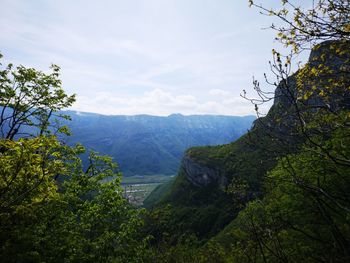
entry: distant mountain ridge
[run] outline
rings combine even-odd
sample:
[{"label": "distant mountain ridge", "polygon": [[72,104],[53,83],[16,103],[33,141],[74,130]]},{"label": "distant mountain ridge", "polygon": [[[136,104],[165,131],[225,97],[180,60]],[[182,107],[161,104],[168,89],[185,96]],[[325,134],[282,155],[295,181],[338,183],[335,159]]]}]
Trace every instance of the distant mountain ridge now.
[{"label": "distant mountain ridge", "polygon": [[102,115],[98,114],[72,111],[68,111],[64,113],[70,115],[73,120],[67,124],[73,134],[67,140],[68,144],[82,143],[86,148],[96,151],[102,154],[110,155],[119,165],[120,169],[125,176],[134,175],[142,175],[159,174],[172,175],[176,173],[179,167],[181,159],[185,150],[190,147],[208,145],[218,145],[228,143],[238,138],[250,128],[256,116],[246,116],[242,117],[234,116],[206,115],[194,115],[186,116],[179,114],[173,114],[166,117],[146,115],[135,115],[131,116],[123,115]]}]

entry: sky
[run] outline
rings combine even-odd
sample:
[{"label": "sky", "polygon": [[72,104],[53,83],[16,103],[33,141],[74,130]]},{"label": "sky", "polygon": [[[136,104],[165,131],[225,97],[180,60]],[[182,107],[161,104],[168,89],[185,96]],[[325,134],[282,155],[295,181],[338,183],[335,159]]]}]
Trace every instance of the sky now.
[{"label": "sky", "polygon": [[[249,8],[247,0],[104,0],[97,1],[83,0],[62,0],[58,1],[42,0],[1,0],[0,31],[0,51],[4,56],[4,62],[31,67],[47,72],[52,63],[59,65],[64,89],[68,94],[77,94],[77,100],[71,109],[73,110],[113,115],[124,115],[147,114],[165,116],[174,113],[184,114],[247,115],[255,114],[254,106],[239,96],[243,89],[253,96],[252,77],[263,80],[263,72],[269,73],[268,62],[271,58],[271,50],[282,47],[274,40],[275,32],[264,29],[272,23],[271,17],[260,15],[257,9]],[[277,0],[264,0],[265,6],[276,4]],[[262,111],[266,111],[270,105],[265,105]]]}]

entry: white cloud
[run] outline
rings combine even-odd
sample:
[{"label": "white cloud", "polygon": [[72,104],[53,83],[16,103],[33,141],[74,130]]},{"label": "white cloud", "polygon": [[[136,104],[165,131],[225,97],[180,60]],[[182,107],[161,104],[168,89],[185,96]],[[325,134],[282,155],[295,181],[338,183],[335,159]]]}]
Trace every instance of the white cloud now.
[{"label": "white cloud", "polygon": [[196,0],[190,1],[185,0],[167,1],[159,0],[139,1],[107,0],[102,2],[96,1],[86,4],[84,0],[38,1],[14,0],[3,0],[0,21],[0,40],[5,59],[16,64],[22,64],[44,70],[53,62],[61,66],[64,88],[69,93],[76,93],[79,99],[73,108],[83,111],[111,114],[145,114],[166,115],[177,112],[185,114],[219,114],[236,115],[255,114],[251,104],[238,96],[243,89],[249,90],[252,75],[261,76],[268,68],[273,32],[260,31],[261,27],[270,23],[265,17],[256,14],[248,8],[246,2],[226,0],[217,2]]},{"label": "white cloud", "polygon": [[166,116],[173,113],[181,113],[185,115],[196,114],[238,115],[249,115],[254,114],[254,107],[247,101],[239,97],[233,97],[223,100],[219,99],[215,100],[202,101],[190,94],[184,94],[176,95],[170,92],[157,88],[143,94],[142,96],[129,98],[125,97],[114,97],[111,93],[101,92],[96,95],[93,99],[85,97],[79,96],[77,102],[74,107],[75,110],[82,111],[90,111],[103,114],[124,115],[146,114],[155,115]]},{"label": "white cloud", "polygon": [[209,92],[210,95],[215,96],[227,96],[231,93],[230,92],[225,90],[219,89],[211,89]]}]

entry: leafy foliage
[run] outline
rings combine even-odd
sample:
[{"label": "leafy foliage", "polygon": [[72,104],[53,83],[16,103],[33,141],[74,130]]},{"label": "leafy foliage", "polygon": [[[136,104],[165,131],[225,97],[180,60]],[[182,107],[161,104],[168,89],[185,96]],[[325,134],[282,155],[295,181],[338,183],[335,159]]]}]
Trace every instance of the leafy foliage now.
[{"label": "leafy foliage", "polygon": [[[286,156],[279,163],[268,175],[265,185],[267,193],[264,198],[250,203],[219,239],[224,242],[225,238],[234,243],[232,253],[237,261],[244,262],[332,262],[345,262],[349,260],[349,205],[350,197],[346,190],[350,185],[350,180],[348,176],[349,166],[338,165],[328,158],[323,158],[319,150],[309,148],[298,154]],[[349,144],[348,137],[349,130],[339,130],[325,143],[330,151],[350,155],[349,148],[344,146]]]},{"label": "leafy foliage", "polygon": [[[48,74],[31,68],[26,68],[23,66],[17,66],[15,69],[11,63],[4,68],[0,70],[0,137],[13,140],[17,134],[21,137],[40,135],[54,131],[57,132],[66,132],[66,127],[60,127],[58,122],[60,118],[68,119],[69,116],[58,114],[52,123],[55,113],[64,108],[71,106],[75,99],[75,95],[69,96],[65,93],[61,86],[61,82],[59,75],[60,68],[56,65],[51,66],[52,73]],[[0,60],[2,56],[0,53]]]},{"label": "leafy foliage", "polygon": [[[225,191],[232,196],[231,205],[241,212],[226,228],[197,251],[196,259],[204,258],[210,262],[349,262],[349,200],[349,170],[350,166],[349,137],[349,100],[349,36],[347,30],[349,11],[349,1],[322,1],[317,1],[311,10],[305,12],[288,1],[283,1],[281,11],[270,10],[250,2],[264,12],[278,17],[286,23],[286,27],[272,27],[278,31],[277,37],[282,43],[294,47],[294,52],[302,51],[307,45],[313,47],[309,62],[291,76],[291,56],[284,57],[277,51],[273,50],[274,60],[270,64],[277,81],[266,81],[277,88],[275,94],[261,90],[260,83],[254,80],[254,88],[258,94],[258,99],[251,99],[259,115],[258,105],[274,99],[274,104],[266,117],[257,119],[252,130],[245,136],[229,146],[193,148],[186,153],[203,166],[220,169],[220,175],[230,181]],[[181,208],[191,202],[192,208],[199,208],[192,197],[202,191],[182,182],[186,179],[180,174],[171,191],[164,198]],[[199,209],[214,204],[217,199],[210,188],[206,205],[202,205]],[[288,10],[286,6],[293,11],[291,22]],[[207,251],[214,247],[217,253]]]},{"label": "leafy foliage", "polygon": [[[273,28],[278,31],[277,37],[281,42],[294,47],[294,52],[299,52],[308,44],[315,45],[308,63],[291,76],[291,57],[286,57],[285,64],[281,54],[273,50],[274,60],[271,66],[278,82],[268,82],[277,88],[274,96],[260,88],[259,82],[253,82],[260,99],[252,100],[258,112],[258,104],[274,99],[275,103],[266,117],[258,119],[249,133],[232,144],[213,147],[197,147],[189,149],[186,154],[198,164],[213,169],[218,168],[219,179],[203,187],[194,186],[186,178],[186,169],[181,169],[178,177],[166,186],[158,188],[154,195],[163,197],[151,211],[134,210],[121,195],[120,176],[110,158],[90,153],[88,166],[85,170],[79,156],[85,149],[79,144],[74,147],[63,146],[52,133],[49,122],[52,113],[72,103],[75,97],[68,96],[61,90],[58,78],[58,68],[54,67],[51,75],[20,67],[13,71],[11,65],[1,72],[1,96],[0,183],[0,256],[3,262],[300,262],[350,262],[350,194],[350,147],[349,32],[348,27],[349,1],[316,1],[311,10],[304,11],[287,0],[282,0],[282,10],[275,11],[250,3],[271,15],[276,16],[286,23],[287,27]],[[31,138],[16,139],[22,126],[34,127],[37,134],[29,133]],[[58,125],[56,131],[68,131]],[[290,21],[289,8],[294,12]]]},{"label": "leafy foliage", "polygon": [[[48,75],[38,71],[21,66],[13,70],[10,64],[5,70],[1,71],[1,109],[0,168],[0,256],[2,262],[137,262],[143,258],[148,236],[140,236],[139,230],[143,224],[140,215],[144,210],[134,210],[123,196],[120,184],[121,174],[116,171],[116,166],[109,157],[99,156],[93,152],[89,154],[89,166],[84,171],[80,155],[86,150],[80,144],[72,148],[61,143],[52,132],[67,131],[66,127],[61,127],[58,122],[56,131],[49,124],[53,113],[71,104],[75,97],[66,95],[60,86],[58,67],[53,66],[53,73]],[[21,136],[20,129],[25,126],[29,136]],[[16,136],[22,137],[16,141]]]},{"label": "leafy foliage", "polygon": [[[337,39],[337,41],[329,41],[316,45],[313,49],[308,63],[292,76],[289,76],[288,67],[283,65],[281,55],[274,50],[275,59],[272,68],[280,84],[271,83],[276,86],[274,110],[282,114],[284,121],[275,121],[278,133],[269,132],[271,138],[277,139],[283,145],[291,141],[281,135],[287,131],[292,131],[291,135],[303,146],[295,152],[286,151],[286,155],[279,159],[277,166],[267,173],[264,179],[264,196],[249,203],[234,221],[213,240],[226,249],[223,258],[228,254],[233,262],[349,262],[349,206],[350,200],[347,191],[350,181],[348,176],[350,167],[349,136],[349,76],[348,33],[343,30],[348,23],[349,5],[348,1],[318,1],[311,11],[302,13],[301,9],[294,6],[288,1],[282,1],[284,5],[294,8],[294,22],[288,19],[288,12],[285,8],[279,11],[268,10],[261,6],[258,8],[282,19],[289,27],[274,28],[279,31],[278,38],[287,45],[292,45],[297,52],[306,44],[313,44],[325,39]],[[254,82],[255,88],[260,95],[261,103],[268,101],[268,94],[261,90],[258,82]],[[271,123],[268,116],[261,121],[260,127],[270,127]],[[332,22],[339,25],[344,22],[344,27],[334,28]],[[257,104],[259,100],[251,100]],[[287,60],[286,65],[291,64]]]},{"label": "leafy foliage", "polygon": [[350,39],[350,26],[349,22],[350,4],[349,0],[326,0],[308,1],[310,8],[304,9],[296,4],[297,1],[289,0],[281,0],[281,9],[269,9],[260,4],[256,4],[254,0],[249,0],[249,5],[259,8],[263,14],[279,18],[284,24],[283,26],[277,26],[272,24],[271,28],[277,31],[277,35],[276,39],[278,40],[287,46],[292,46],[295,51],[299,51],[305,48],[308,48],[310,44],[313,45],[326,40]]}]

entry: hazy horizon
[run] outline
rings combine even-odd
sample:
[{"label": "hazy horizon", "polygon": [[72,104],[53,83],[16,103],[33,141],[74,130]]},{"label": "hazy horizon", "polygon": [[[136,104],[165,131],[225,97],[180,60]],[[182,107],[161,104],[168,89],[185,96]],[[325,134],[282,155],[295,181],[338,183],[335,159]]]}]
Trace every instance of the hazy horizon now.
[{"label": "hazy horizon", "polygon": [[235,115],[215,114],[209,114],[211,113],[205,114],[184,114],[176,112],[165,115],[144,114],[140,113],[141,114],[105,114],[96,112],[82,111],[71,109],[68,109],[63,111],[72,112],[73,112],[78,115],[85,115],[83,114],[90,115],[88,114],[94,115],[113,116],[131,116],[129,117],[138,116],[142,116],[161,117],[169,117],[173,115],[179,115],[187,117],[190,116],[209,116],[236,117],[243,117],[241,118],[248,117],[257,117],[256,114],[239,115]]}]

